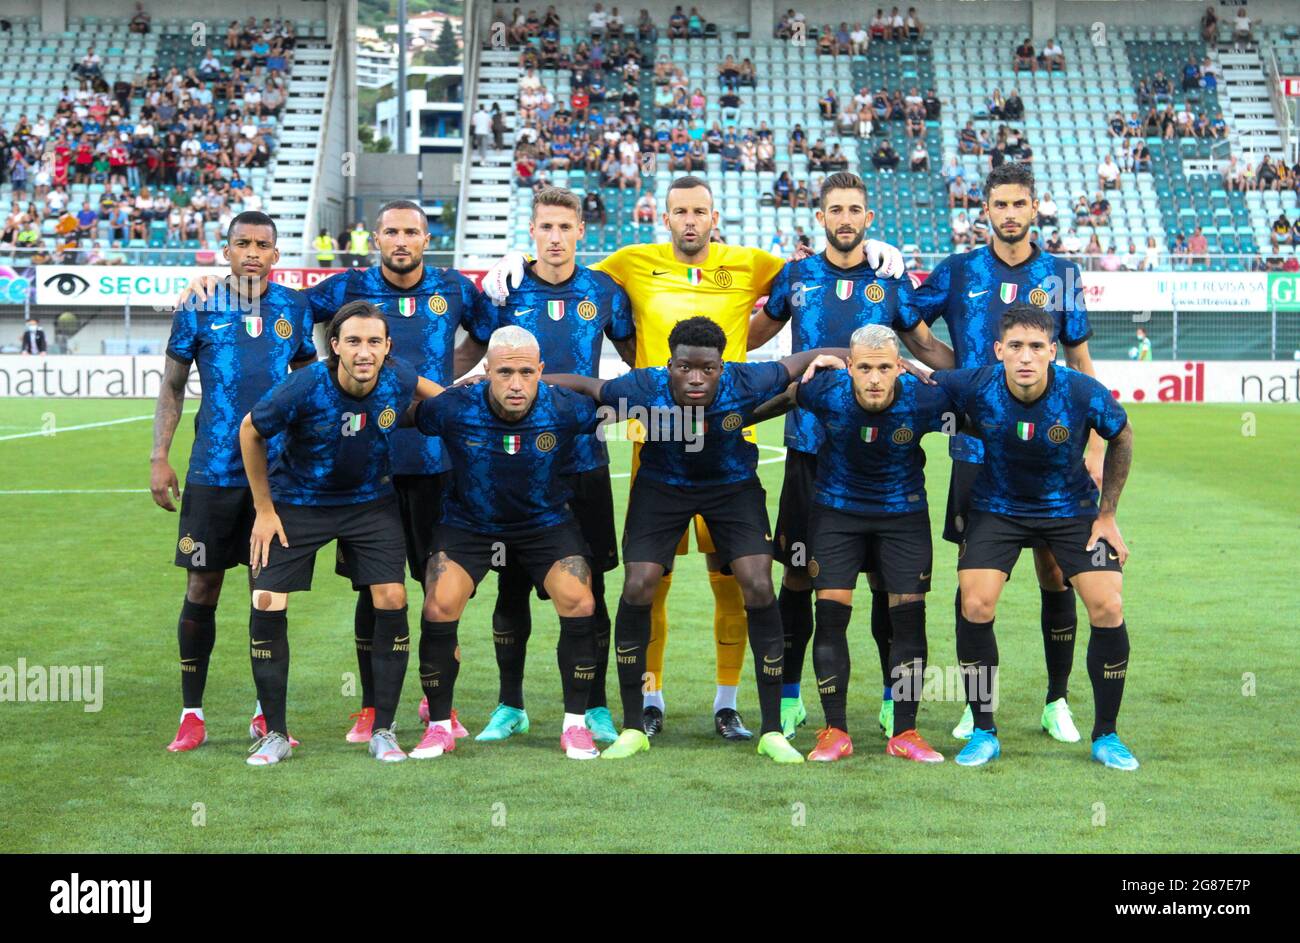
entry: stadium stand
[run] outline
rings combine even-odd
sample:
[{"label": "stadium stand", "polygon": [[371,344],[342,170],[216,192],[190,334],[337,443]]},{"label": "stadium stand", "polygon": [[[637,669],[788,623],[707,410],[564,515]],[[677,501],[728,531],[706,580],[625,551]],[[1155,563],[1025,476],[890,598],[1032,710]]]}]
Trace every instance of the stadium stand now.
[{"label": "stadium stand", "polygon": [[[1300,56],[1300,34],[1293,26],[1260,27],[1254,43],[1236,43],[1229,22],[1220,22],[1217,43],[1200,38],[1194,15],[1183,25],[1117,27],[1100,43],[1090,27],[1062,25],[1055,38],[1064,68],[1049,72],[1035,49],[1036,71],[1014,69],[1025,27],[933,24],[914,31],[873,30],[870,43],[854,42],[872,23],[804,24],[804,43],[701,22],[698,36],[672,37],[662,9],[647,30],[627,19],[612,36],[593,38],[589,24],[519,17],[508,32],[508,47],[484,49],[477,96],[502,110],[509,130],[503,151],[489,151],[471,164],[464,264],[472,268],[528,243],[529,189],[549,182],[592,194],[585,250],[602,254],[626,243],[666,238],[658,219],[668,184],[698,149],[719,201],[721,237],[788,252],[799,233],[819,239],[812,209],[824,167],[814,167],[819,139],[828,152],[836,145],[867,182],[869,202],[878,214],[873,234],[931,259],[982,235],[977,186],[995,160],[1031,160],[1043,194],[1051,193],[1059,208],[1057,225],[1046,224],[1039,236],[1091,268],[1231,269],[1298,265],[1289,235],[1270,248],[1273,224],[1281,213],[1296,218],[1295,170],[1286,167],[1280,132],[1260,85],[1266,45],[1286,64]],[[643,173],[635,186],[618,186],[618,145],[630,127]],[[757,83],[738,86],[736,107],[726,107],[720,66],[750,62]],[[627,50],[639,61],[631,108],[623,108]],[[1261,189],[1253,179],[1267,159],[1284,164],[1277,183]],[[949,186],[958,173],[973,195],[969,206],[950,206]],[[775,148],[771,169],[759,165],[763,135],[765,121]],[[1240,188],[1227,185],[1224,174],[1232,157],[1246,176]],[[1098,175],[1109,154],[1118,188],[1104,188]],[[1157,102],[1149,89],[1162,71],[1171,93]],[[877,149],[886,140],[898,158],[891,171]],[[584,72],[604,79],[592,94],[580,88]],[[638,223],[636,208],[651,205],[656,208],[652,223]],[[922,102],[916,126],[907,121],[908,99]],[[804,149],[790,140],[796,127],[804,131]],[[967,121],[976,147],[962,146]],[[829,89],[836,99],[833,113],[824,108]],[[1014,89],[1017,107],[1002,110]],[[738,153],[727,148],[734,131]],[[1177,123],[1185,108],[1191,124]]]},{"label": "stadium stand", "polygon": [[38,18],[17,18],[0,37],[0,55],[10,67],[0,79],[0,207],[6,207],[0,257],[12,263],[20,248],[26,260],[95,263],[189,264],[210,259],[231,216],[244,209],[266,209],[280,220],[282,242],[301,237],[329,62],[323,24],[272,19],[231,21],[194,44],[191,20],[153,19],[146,32],[131,29],[131,18],[70,17],[64,34],[40,33]]}]

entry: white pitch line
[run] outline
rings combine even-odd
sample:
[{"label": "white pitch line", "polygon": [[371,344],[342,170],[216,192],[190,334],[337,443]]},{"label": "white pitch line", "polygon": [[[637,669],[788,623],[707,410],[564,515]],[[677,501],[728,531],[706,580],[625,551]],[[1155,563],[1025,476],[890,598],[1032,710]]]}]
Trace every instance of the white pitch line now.
[{"label": "white pitch line", "polygon": [[153,414],[144,415],[62,427],[55,426],[52,431],[46,430],[40,430],[0,436],[0,441],[4,441],[35,437],[45,437],[56,438],[60,433],[104,427],[120,424],[149,420],[154,418]]}]

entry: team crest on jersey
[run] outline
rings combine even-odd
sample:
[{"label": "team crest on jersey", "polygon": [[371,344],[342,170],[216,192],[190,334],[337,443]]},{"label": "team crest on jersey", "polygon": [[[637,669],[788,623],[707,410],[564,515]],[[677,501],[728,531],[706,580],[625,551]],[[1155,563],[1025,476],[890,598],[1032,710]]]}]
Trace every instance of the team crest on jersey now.
[{"label": "team crest on jersey", "polygon": [[591,321],[597,316],[598,312],[597,306],[592,301],[584,300],[577,305],[577,312],[580,318],[586,321]]},{"label": "team crest on jersey", "polygon": [[914,434],[912,429],[908,427],[899,427],[892,435],[892,440],[895,444],[904,445],[909,443],[913,440]]},{"label": "team crest on jersey", "polygon": [[402,297],[397,300],[397,310],[400,315],[407,318],[413,316],[415,309],[415,299],[411,297]]},{"label": "team crest on jersey", "polygon": [[1070,436],[1070,432],[1068,428],[1059,422],[1049,428],[1047,435],[1050,442],[1054,444],[1060,444],[1066,442]]},{"label": "team crest on jersey", "polygon": [[521,436],[517,435],[505,435],[502,439],[502,447],[506,454],[513,455],[519,452],[521,444]]},{"label": "team crest on jersey", "polygon": [[448,304],[445,298],[440,295],[432,295],[428,300],[428,308],[431,313],[438,316],[445,314],[448,309]]},{"label": "team crest on jersey", "polygon": [[733,278],[730,272],[724,269],[720,269],[715,272],[713,279],[719,288],[729,288],[733,283]]},{"label": "team crest on jersey", "polygon": [[550,319],[554,321],[559,321],[563,319],[565,312],[565,302],[562,300],[552,300],[547,302],[547,313]]},{"label": "team crest on jersey", "polygon": [[726,415],[722,422],[723,431],[732,432],[741,427],[743,421],[742,417],[739,413],[733,412]]},{"label": "team crest on jersey", "polygon": [[885,298],[885,292],[882,286],[876,283],[872,283],[867,288],[865,293],[868,300],[874,303],[879,303]]},{"label": "team crest on jersey", "polygon": [[866,443],[873,443],[878,439],[878,427],[860,427],[860,434],[862,441]]},{"label": "team crest on jersey", "polygon": [[854,282],[850,280],[838,279],[835,284],[835,293],[837,298],[841,300],[847,300],[852,297],[854,289]]},{"label": "team crest on jersey", "polygon": [[1003,304],[1009,305],[1015,301],[1018,293],[1018,286],[1013,283],[1002,282],[1000,286],[1000,298]]},{"label": "team crest on jersey", "polygon": [[274,323],[273,328],[275,334],[282,339],[287,339],[291,337],[293,333],[293,326],[291,322],[284,318],[280,318]]},{"label": "team crest on jersey", "polygon": [[557,438],[552,432],[543,432],[535,439],[535,446],[539,452],[548,452],[554,449],[557,443]]},{"label": "team crest on jersey", "polygon": [[263,328],[263,320],[261,316],[243,316],[243,321],[246,332],[249,336],[255,338],[261,336]]},{"label": "team crest on jersey", "polygon": [[686,271],[686,279],[689,285],[694,286],[701,284],[703,277],[703,273],[702,269],[694,267],[688,267]]},{"label": "team crest on jersey", "polygon": [[1028,302],[1033,305],[1041,308],[1047,305],[1049,298],[1047,291],[1041,288],[1035,288],[1028,294]]},{"label": "team crest on jersey", "polygon": [[185,537],[181,538],[178,544],[178,548],[181,553],[187,555],[192,554],[196,548],[196,543],[191,535],[187,534]]},{"label": "team crest on jersey", "polygon": [[381,429],[388,429],[396,421],[397,415],[394,409],[390,407],[386,407],[378,416],[378,424]]},{"label": "team crest on jersey", "polygon": [[1017,422],[1016,433],[1018,438],[1023,441],[1028,441],[1033,438],[1036,424],[1027,422]]}]

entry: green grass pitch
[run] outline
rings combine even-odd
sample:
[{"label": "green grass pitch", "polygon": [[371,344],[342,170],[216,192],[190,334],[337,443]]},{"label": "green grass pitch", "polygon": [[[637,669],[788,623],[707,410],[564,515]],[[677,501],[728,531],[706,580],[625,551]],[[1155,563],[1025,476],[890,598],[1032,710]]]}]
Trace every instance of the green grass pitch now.
[{"label": "green grass pitch", "polygon": [[[699,557],[686,559],[672,590],[666,680],[667,728],[650,753],[624,763],[566,761],[558,749],[560,712],[553,611],[537,603],[527,686],[532,732],[502,744],[465,742],[445,759],[382,767],[342,738],[357,701],[343,694],[346,673],[356,670],[350,633],[353,597],[322,556],[314,590],[290,602],[290,726],[304,745],[278,769],[251,769],[244,764],[252,690],[246,646],[247,602],[242,573],[232,575],[221,603],[207,699],[209,745],[185,756],[166,753],[179,713],[175,623],[185,581],[171,562],[177,519],[153,506],[146,487],[150,421],[68,428],[152,413],[146,401],[0,401],[0,455],[3,459],[0,665],[103,665],[103,710],[90,714],[78,703],[0,703],[0,851],[880,851],[1250,852],[1300,850],[1294,815],[1300,801],[1292,750],[1298,697],[1296,563],[1300,556],[1300,500],[1293,471],[1300,416],[1293,406],[1253,407],[1253,425],[1240,406],[1134,406],[1135,464],[1119,516],[1130,549],[1124,600],[1134,650],[1119,729],[1144,765],[1135,775],[1105,770],[1089,760],[1086,744],[1058,745],[1037,728],[1045,680],[1032,561],[1023,558],[998,613],[1004,758],[986,770],[958,769],[950,731],[962,705],[935,701],[922,706],[921,729],[950,762],[927,768],[886,757],[874,719],[880,690],[862,586],[851,631],[855,668],[849,713],[857,754],[833,766],[776,767],[745,745],[724,744],[712,731],[712,601]],[[462,719],[476,733],[495,703],[496,675],[489,630],[492,578],[461,620],[463,663],[456,699]],[[928,629],[932,664],[953,665],[954,548],[937,537],[948,477],[945,442],[927,438],[936,556]],[[779,423],[766,425],[762,472],[774,520],[781,476]],[[1093,706],[1084,663],[1085,628],[1076,653],[1071,699],[1086,740]],[[398,719],[402,743],[414,746],[419,689],[413,665]],[[808,664],[804,677],[810,720],[795,742],[806,753],[821,715]],[[626,501],[628,448],[615,444],[616,502]],[[752,727],[759,718],[747,662],[739,705]],[[191,435],[186,421],[172,453],[182,478]],[[55,435],[16,438],[54,423]],[[608,601],[614,608],[621,576],[614,572]],[[412,625],[420,595],[412,583]]]}]

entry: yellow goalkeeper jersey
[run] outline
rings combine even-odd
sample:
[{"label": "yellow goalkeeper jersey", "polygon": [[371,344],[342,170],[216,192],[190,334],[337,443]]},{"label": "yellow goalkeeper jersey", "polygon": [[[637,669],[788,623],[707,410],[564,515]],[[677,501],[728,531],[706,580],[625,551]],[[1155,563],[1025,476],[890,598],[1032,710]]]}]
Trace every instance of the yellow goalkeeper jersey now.
[{"label": "yellow goalkeeper jersey", "polygon": [[711,243],[707,257],[698,267],[676,261],[671,243],[627,245],[591,267],[609,275],[624,288],[630,298],[636,333],[636,367],[663,366],[669,361],[668,335],[677,322],[695,316],[706,316],[718,323],[727,337],[724,360],[746,361],[749,318],[758,299],[767,293],[774,277],[785,264],[782,258],[754,248]]}]

